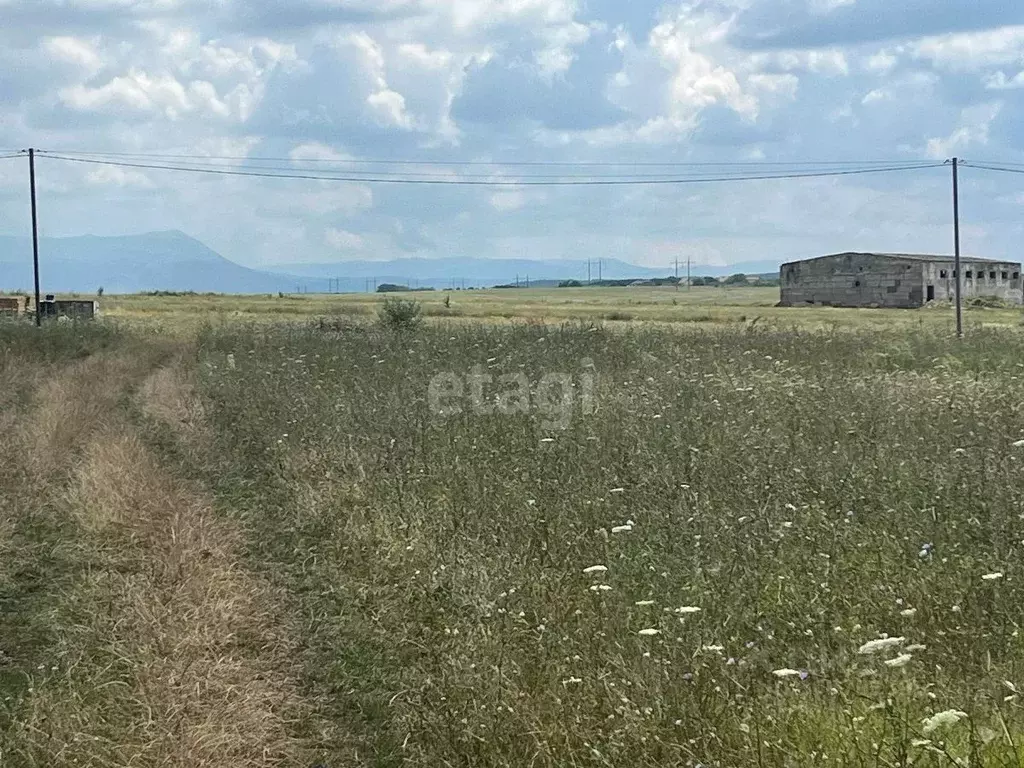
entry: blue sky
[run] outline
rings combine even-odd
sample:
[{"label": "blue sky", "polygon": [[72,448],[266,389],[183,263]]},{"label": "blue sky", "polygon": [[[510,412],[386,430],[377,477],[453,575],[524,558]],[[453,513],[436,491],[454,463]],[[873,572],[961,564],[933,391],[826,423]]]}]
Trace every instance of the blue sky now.
[{"label": "blue sky", "polygon": [[[998,0],[291,0],[0,0],[0,148],[333,159],[406,159],[490,162],[778,162],[852,160],[942,161],[952,156],[1024,163],[1024,2]],[[116,234],[175,228],[192,234],[237,262],[253,265],[411,256],[622,258],[646,265],[669,265],[676,257],[706,264],[792,259],[840,250],[950,251],[950,173],[942,168],[898,175],[665,187],[561,188],[402,187],[194,176],[151,170],[74,165],[43,158],[39,164],[42,233],[49,235]],[[964,249],[976,255],[1021,259],[1024,176],[963,170]],[[26,172],[23,161],[0,161],[0,233],[27,232]],[[481,164],[465,171],[506,178],[510,170]]]}]

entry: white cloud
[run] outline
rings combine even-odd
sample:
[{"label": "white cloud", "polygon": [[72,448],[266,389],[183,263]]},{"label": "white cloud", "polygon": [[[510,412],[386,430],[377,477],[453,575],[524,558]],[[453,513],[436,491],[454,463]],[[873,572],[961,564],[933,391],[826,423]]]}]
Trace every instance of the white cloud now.
[{"label": "white cloud", "polygon": [[677,18],[659,24],[650,32],[649,46],[671,73],[668,91],[667,119],[678,127],[690,127],[698,113],[707,107],[721,103],[747,118],[755,118],[758,110],[757,98],[743,91],[735,71],[717,62],[712,54],[701,49],[723,43],[735,18],[718,19],[706,13],[692,14],[685,5]]},{"label": "white cloud", "polygon": [[973,72],[987,67],[1024,62],[1024,26],[1006,26],[982,31],[953,33],[922,38],[908,44],[907,49],[914,58],[927,61],[936,66],[956,72]]},{"label": "white cloud", "polygon": [[1002,102],[991,102],[970,107],[963,110],[958,126],[948,137],[928,139],[926,149],[928,156],[937,159],[948,159],[954,152],[976,145],[986,145],[989,140],[990,127],[1002,110]]},{"label": "white cloud", "polygon": [[365,247],[366,243],[365,239],[359,235],[345,230],[334,228],[330,228],[325,231],[324,237],[325,243],[333,249],[343,251],[357,251],[361,250]]},{"label": "white cloud", "polygon": [[88,76],[101,69],[104,63],[104,59],[97,50],[97,41],[70,36],[45,37],[42,44],[45,52],[56,59],[72,64],[84,70],[83,74]]},{"label": "white cloud", "polygon": [[366,103],[375,119],[386,125],[392,125],[408,129],[412,127],[412,118],[407,114],[405,97],[390,87],[386,75],[386,60],[383,47],[366,32],[362,31],[347,35],[339,41],[340,45],[351,47],[357,51],[367,81],[366,87],[369,92],[366,97]]},{"label": "white cloud", "polygon": [[751,65],[758,68],[773,68],[788,72],[802,70],[816,74],[831,75],[849,75],[849,66],[845,53],[837,49],[826,49],[794,50],[785,50],[768,53],[756,54],[750,58]]},{"label": "white cloud", "polygon": [[101,186],[133,187],[144,189],[150,189],[155,186],[146,175],[133,169],[126,169],[110,166],[100,166],[89,171],[86,175],[86,180],[90,185]]},{"label": "white cloud", "polygon": [[878,74],[885,74],[891,71],[898,63],[898,58],[889,51],[881,50],[869,57],[864,63],[864,67],[867,71]]},{"label": "white cloud", "polygon": [[984,78],[984,85],[987,90],[1008,90],[1024,88],[1024,71],[1018,72],[1015,76],[1009,77],[1002,71],[998,71]]},{"label": "white cloud", "polygon": [[874,89],[866,94],[861,101],[862,105],[867,105],[878,102],[891,100],[892,96],[890,92],[885,89]]}]

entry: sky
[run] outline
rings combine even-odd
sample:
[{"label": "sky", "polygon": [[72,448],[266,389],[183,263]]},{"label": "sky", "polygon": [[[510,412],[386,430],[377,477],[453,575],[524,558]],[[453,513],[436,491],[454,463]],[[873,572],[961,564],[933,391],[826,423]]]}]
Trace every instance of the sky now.
[{"label": "sky", "polygon": [[[512,181],[527,173],[705,173],[706,166],[657,166],[669,163],[798,163],[845,161],[942,162],[955,155],[976,162],[1024,163],[1024,3],[1014,0],[289,0],[0,0],[0,153],[32,146],[50,151],[293,159],[293,168],[359,168]],[[647,266],[671,265],[676,258],[714,265],[801,258],[848,250],[951,252],[953,243],[950,168],[940,167],[889,174],[723,183],[608,187],[414,186],[215,176],[67,162],[43,155],[38,159],[40,228],[43,236],[113,235],[179,228],[239,263],[255,266],[408,257],[618,258]],[[968,254],[1019,260],[1024,226],[1024,175],[962,169],[963,250]],[[26,160],[0,160],[0,235],[29,233]],[[331,165],[354,160],[473,162],[465,166]],[[580,163],[633,163],[637,166],[571,166]]]}]

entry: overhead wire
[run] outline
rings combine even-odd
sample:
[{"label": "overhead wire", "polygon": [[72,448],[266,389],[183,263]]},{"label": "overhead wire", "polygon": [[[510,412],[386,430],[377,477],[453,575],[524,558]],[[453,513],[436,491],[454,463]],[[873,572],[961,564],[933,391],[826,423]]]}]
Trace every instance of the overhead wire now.
[{"label": "overhead wire", "polygon": [[997,165],[984,163],[964,162],[960,162],[961,166],[998,172],[1020,174],[1024,174],[1024,167],[1020,168],[1015,168],[1007,167],[1004,165]]},{"label": "overhead wire", "polygon": [[271,157],[261,156],[110,152],[59,150],[39,150],[48,154],[68,156],[101,158],[120,157],[138,160],[225,161],[308,163],[348,165],[442,166],[541,167],[712,167],[805,167],[828,166],[885,166],[915,164],[931,165],[933,161],[885,160],[778,161],[546,161],[458,160],[428,160],[406,159]]},{"label": "overhead wire", "polygon": [[608,178],[534,179],[422,178],[384,176],[379,174],[374,176],[313,174],[308,172],[291,173],[180,165],[131,162],[70,156],[49,152],[44,157],[67,162],[147,170],[159,170],[241,177],[290,179],[360,183],[413,185],[514,187],[535,186],[606,186],[675,185],[720,182],[834,177],[911,171],[943,166],[938,163],[817,171],[778,173],[766,171],[758,174],[663,178]]},{"label": "overhead wire", "polygon": [[[508,173],[505,169],[495,170],[489,173],[470,173],[453,170],[412,171],[373,170],[342,168],[297,168],[293,166],[283,166],[261,159],[257,162],[243,161],[239,164],[227,165],[203,160],[175,165],[186,165],[191,169],[200,169],[277,172],[284,174],[300,172],[305,175],[316,174],[343,173],[347,176],[370,176],[425,179],[477,179],[502,180],[502,174]],[[516,173],[514,179],[571,179],[582,178],[615,179],[670,179],[678,177],[680,171],[642,172],[628,173],[584,172],[582,167],[559,173]],[[687,177],[698,176],[744,175],[749,173],[764,174],[767,170],[728,170],[714,169],[703,167],[687,172]],[[98,160],[99,158],[69,157],[65,159],[83,160]],[[59,157],[62,153],[45,153],[41,156]],[[831,169],[816,168],[815,173]],[[851,170],[840,166],[836,170]],[[921,166],[932,166],[930,161]],[[345,165],[344,161],[340,161],[338,165]]]}]

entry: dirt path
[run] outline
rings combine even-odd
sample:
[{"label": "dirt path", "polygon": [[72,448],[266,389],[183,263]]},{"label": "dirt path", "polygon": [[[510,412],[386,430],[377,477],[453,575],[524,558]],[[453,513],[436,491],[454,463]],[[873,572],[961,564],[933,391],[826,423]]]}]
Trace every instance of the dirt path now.
[{"label": "dirt path", "polygon": [[72,365],[41,387],[29,409],[7,422],[4,479],[12,484],[0,522],[0,551],[20,550],[19,563],[0,565],[0,628],[0,676],[0,761],[1,765],[172,766],[243,766],[309,765],[309,757],[295,731],[307,710],[295,684],[290,642],[275,611],[279,602],[266,584],[239,564],[240,532],[213,512],[207,493],[159,458],[147,440],[147,428],[170,429],[182,446],[196,448],[203,439],[202,411],[189,384],[187,349],[113,349]]}]

